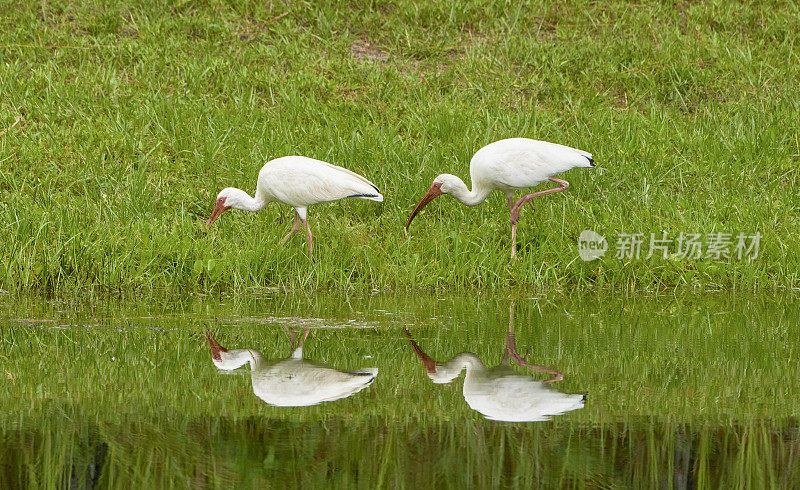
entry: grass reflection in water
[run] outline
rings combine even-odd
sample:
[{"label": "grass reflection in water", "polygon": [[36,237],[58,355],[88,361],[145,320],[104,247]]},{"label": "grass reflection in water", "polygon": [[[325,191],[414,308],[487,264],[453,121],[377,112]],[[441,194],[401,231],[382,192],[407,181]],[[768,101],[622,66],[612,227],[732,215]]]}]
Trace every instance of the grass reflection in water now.
[{"label": "grass reflection in water", "polygon": [[[693,484],[700,486],[797,486],[798,431],[796,421],[799,371],[796,360],[798,304],[790,298],[678,297],[611,299],[602,297],[517,300],[513,343],[508,328],[508,302],[479,298],[304,298],[279,296],[250,302],[214,302],[204,298],[142,303],[24,301],[0,305],[4,382],[0,387],[0,479],[3,487],[120,486],[275,486],[279,485],[394,486],[641,486]],[[370,386],[353,396],[308,407],[277,407],[264,404],[244,377],[220,376],[203,332],[210,328],[230,347],[257,347],[268,358],[287,354],[286,328],[311,328],[303,356],[343,371],[375,367],[381,372]],[[489,420],[466,404],[461,383],[433,384],[403,330],[405,327],[432,361],[471,351],[487,367],[510,361],[509,370],[540,383],[563,376],[556,388],[564,394],[590,393],[585,407],[539,423],[503,423]],[[517,361],[553,371],[539,376]],[[515,344],[534,347],[526,357]]]},{"label": "grass reflection in water", "polygon": [[374,417],[357,420],[336,419],[305,423],[255,418],[164,417],[100,424],[53,414],[38,420],[35,428],[4,429],[0,436],[2,481],[11,486],[60,487],[71,481],[78,488],[100,482],[104,486],[129,488],[132,483],[160,486],[226,487],[232,484],[265,488],[280,485],[331,485],[351,487],[376,487],[379,482],[392,487],[532,486],[544,484],[558,486],[610,485],[671,486],[688,483],[703,486],[791,487],[799,484],[798,461],[800,438],[796,425],[777,428],[768,422],[752,421],[745,424],[720,426],[685,424],[651,418],[639,418],[617,423],[599,424],[549,422],[537,424],[500,424],[483,420],[441,421],[437,423],[413,418],[390,421]]}]

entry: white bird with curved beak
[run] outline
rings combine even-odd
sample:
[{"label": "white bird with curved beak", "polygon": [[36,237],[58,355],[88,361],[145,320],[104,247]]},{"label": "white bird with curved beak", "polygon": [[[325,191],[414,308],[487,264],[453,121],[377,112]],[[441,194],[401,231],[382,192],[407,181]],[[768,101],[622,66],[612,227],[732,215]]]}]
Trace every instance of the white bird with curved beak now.
[{"label": "white bird with curved beak", "polygon": [[[449,174],[441,174],[435,178],[431,187],[414,208],[405,226],[407,230],[415,216],[431,201],[442,194],[449,194],[467,206],[475,206],[483,202],[492,191],[498,190],[506,194],[510,212],[512,251],[512,258],[516,258],[516,229],[521,208],[527,203],[534,209],[531,199],[548,194],[563,191],[569,187],[569,183],[554,176],[573,168],[595,166],[592,154],[584,151],[552,143],[524,138],[512,138],[497,141],[485,146],[476,152],[470,161],[470,173],[473,187],[471,191],[459,177]],[[513,197],[514,191],[538,185],[548,180],[557,183],[559,187],[526,194],[515,202]]]},{"label": "white bird with curved beak", "polygon": [[293,229],[280,241],[281,245],[300,230],[301,223],[306,228],[309,258],[313,247],[313,236],[307,220],[307,207],[314,204],[334,201],[350,197],[380,202],[384,200],[377,187],[364,177],[349,170],[323,161],[301,156],[287,156],[268,161],[259,171],[255,195],[252,197],[244,191],[236,188],[225,188],[217,196],[214,209],[206,224],[208,228],[225,210],[236,209],[254,212],[261,210],[270,202],[279,201],[295,208]]},{"label": "white bird with curved beak", "polygon": [[256,349],[241,349],[229,350],[224,348],[211,336],[210,332],[206,332],[214,364],[219,370],[234,370],[249,362],[251,370],[251,378],[254,394],[268,404],[276,406],[308,406],[349,397],[369,386],[376,379],[378,368],[368,368],[352,371],[344,371],[303,359],[303,344],[309,332],[308,327],[297,345],[294,332],[289,330],[291,342],[291,355],[288,359],[278,360],[268,360]]},{"label": "white bird with curved beak", "polygon": [[[405,332],[413,350],[422,362],[428,376],[435,384],[445,384],[454,380],[465,369],[466,373],[463,386],[463,395],[469,407],[491,420],[510,422],[530,422],[547,420],[553,416],[584,407],[586,395],[562,393],[552,388],[551,383],[562,380],[564,376],[557,371],[543,366],[529,364],[527,360],[528,354],[521,356],[517,354],[513,329],[513,312],[512,310],[503,358],[500,365],[492,368],[487,368],[478,356],[469,352],[460,353],[444,363],[437,362],[423,351],[405,328]],[[518,374],[509,367],[509,356],[516,364],[550,374],[553,378],[543,381],[536,381],[530,376]]]}]

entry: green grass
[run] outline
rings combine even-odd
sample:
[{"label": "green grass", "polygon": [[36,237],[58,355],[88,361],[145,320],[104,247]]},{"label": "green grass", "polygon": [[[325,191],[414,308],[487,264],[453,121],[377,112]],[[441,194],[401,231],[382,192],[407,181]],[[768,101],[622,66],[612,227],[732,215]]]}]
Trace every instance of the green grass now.
[{"label": "green grass", "polygon": [[[159,288],[187,290],[267,288],[379,291],[532,288],[540,289],[793,288],[799,284],[800,217],[798,42],[800,12],[797,5],[731,2],[675,3],[582,2],[525,4],[495,1],[293,2],[56,2],[15,1],[0,19],[0,132],[0,205],[0,288],[13,291],[89,288],[126,291]],[[594,152],[599,170],[576,169],[562,176],[573,184],[566,193],[541,199],[535,212],[523,211],[518,237],[522,260],[511,262],[507,209],[500,194],[470,210],[445,197],[428,207],[405,238],[401,229],[413,205],[439,172],[468,176],[469,157],[487,142],[521,135],[570,145]],[[291,226],[291,209],[277,204],[258,214],[228,213],[208,232],[202,227],[219,189],[231,185],[254,191],[256,173],[266,159],[299,153],[345,166],[372,179],[386,195],[385,204],[352,201],[312,207],[310,217],[317,241],[312,264],[299,238],[280,248],[277,241]],[[589,263],[577,259],[576,236],[587,227],[612,238],[619,232],[762,232],[761,255],[757,260],[605,259]]]}]

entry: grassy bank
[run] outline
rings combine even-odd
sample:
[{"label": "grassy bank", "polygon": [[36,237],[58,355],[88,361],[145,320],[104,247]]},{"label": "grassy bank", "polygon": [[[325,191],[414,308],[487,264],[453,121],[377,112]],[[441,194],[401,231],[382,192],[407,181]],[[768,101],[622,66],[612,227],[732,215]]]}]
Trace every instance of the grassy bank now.
[{"label": "grassy bank", "polygon": [[[224,2],[16,2],[0,19],[0,132],[0,240],[0,288],[7,290],[57,290],[83,286],[113,289],[164,287],[190,289],[265,287],[380,290],[532,287],[587,288],[740,287],[798,287],[800,184],[798,7],[743,6],[733,2],[628,5],[624,2],[507,4],[503,2],[398,2],[265,3]],[[482,145],[512,135],[565,143],[595,153],[598,170],[576,169],[562,176],[573,184],[566,193],[541,199],[535,212],[523,211],[518,237],[522,260],[511,262],[507,208],[499,194],[470,210],[445,197],[428,207],[405,238],[401,228],[413,204],[441,171],[468,177],[468,159]],[[312,207],[310,214],[316,237],[315,261],[310,264],[299,238],[282,248],[276,244],[291,225],[291,209],[277,204],[258,214],[228,213],[208,232],[202,227],[219,189],[231,185],[254,191],[256,173],[266,159],[297,153],[343,165],[372,179],[386,195],[385,204],[353,201]],[[619,233],[762,233],[758,260],[615,259],[612,250],[604,259],[586,263],[577,258],[576,237],[587,227],[612,238]]]}]

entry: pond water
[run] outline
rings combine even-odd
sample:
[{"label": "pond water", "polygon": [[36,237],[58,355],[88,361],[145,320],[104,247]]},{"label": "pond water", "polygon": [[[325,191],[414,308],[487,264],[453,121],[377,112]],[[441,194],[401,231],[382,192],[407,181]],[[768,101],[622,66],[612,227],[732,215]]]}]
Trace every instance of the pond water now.
[{"label": "pond water", "polygon": [[800,483],[800,432],[797,421],[800,371],[796,354],[800,303],[790,296],[565,296],[507,299],[482,297],[289,295],[240,298],[201,296],[116,299],[85,297],[54,300],[0,296],[2,387],[0,394],[0,487],[233,487],[240,488],[321,485],[340,487],[654,487],[797,487]]}]

